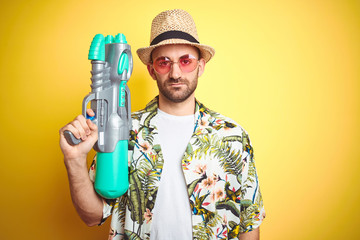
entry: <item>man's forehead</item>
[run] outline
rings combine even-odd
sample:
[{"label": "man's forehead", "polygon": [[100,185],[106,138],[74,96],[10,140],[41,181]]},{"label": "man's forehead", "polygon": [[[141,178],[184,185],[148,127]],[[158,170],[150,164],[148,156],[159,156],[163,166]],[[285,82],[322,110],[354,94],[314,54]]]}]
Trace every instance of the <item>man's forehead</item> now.
[{"label": "man's forehead", "polygon": [[172,58],[174,58],[182,56],[186,54],[190,54],[196,56],[200,55],[199,54],[199,52],[198,48],[195,47],[190,45],[182,44],[170,44],[168,45],[160,46],[156,48],[152,51],[152,57],[155,58],[160,56],[164,56]]}]

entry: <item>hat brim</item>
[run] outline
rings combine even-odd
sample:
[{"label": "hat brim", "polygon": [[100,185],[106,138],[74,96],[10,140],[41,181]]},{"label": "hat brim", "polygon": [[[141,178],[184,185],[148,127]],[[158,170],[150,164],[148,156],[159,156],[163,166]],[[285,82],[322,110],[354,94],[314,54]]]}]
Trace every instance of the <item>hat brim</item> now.
[{"label": "hat brim", "polygon": [[207,62],[214,56],[215,52],[214,48],[211,47],[206,45],[195,43],[190,42],[186,40],[180,39],[169,39],[161,42],[155,45],[149,46],[151,47],[140,48],[137,50],[137,54],[142,62],[146,65],[150,64],[152,60],[151,59],[151,54],[154,49],[161,46],[173,44],[183,44],[190,45],[196,47],[200,50],[200,54],[202,58],[204,58],[205,62]]}]

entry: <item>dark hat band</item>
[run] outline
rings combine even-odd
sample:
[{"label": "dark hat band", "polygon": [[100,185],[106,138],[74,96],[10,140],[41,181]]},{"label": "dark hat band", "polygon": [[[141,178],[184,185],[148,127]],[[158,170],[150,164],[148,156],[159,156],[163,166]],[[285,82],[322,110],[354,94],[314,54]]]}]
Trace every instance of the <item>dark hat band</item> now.
[{"label": "dark hat band", "polygon": [[169,39],[183,39],[193,43],[199,43],[193,36],[185,32],[179,31],[177,31],[173,30],[175,31],[170,31],[164,32],[160,34],[156,37],[153,40],[150,45],[155,45],[161,42],[162,41]]}]

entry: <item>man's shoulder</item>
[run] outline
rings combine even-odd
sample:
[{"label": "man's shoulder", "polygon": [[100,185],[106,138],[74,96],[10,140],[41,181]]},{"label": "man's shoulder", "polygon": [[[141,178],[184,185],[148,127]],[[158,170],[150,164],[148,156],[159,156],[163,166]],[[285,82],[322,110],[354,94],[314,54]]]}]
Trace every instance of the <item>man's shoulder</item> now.
[{"label": "man's shoulder", "polygon": [[149,126],[151,118],[152,118],[152,112],[147,111],[144,109],[134,112],[131,114],[132,122],[133,127],[139,127],[142,125],[144,125]]},{"label": "man's shoulder", "polygon": [[158,99],[156,96],[155,98],[148,103],[143,109],[134,112],[133,111],[131,115],[133,122],[136,121],[141,121],[141,120],[146,118],[150,115],[154,115],[157,113],[158,103],[157,105]]},{"label": "man's shoulder", "polygon": [[215,130],[220,133],[222,133],[225,135],[238,135],[240,136],[247,135],[247,131],[237,122],[231,118],[211,109],[207,108],[205,108],[204,115],[203,119],[202,117],[203,124],[206,124],[210,126]]},{"label": "man's shoulder", "polygon": [[140,120],[143,115],[147,113],[148,112],[144,109],[142,109],[131,113],[131,116],[133,120]]}]

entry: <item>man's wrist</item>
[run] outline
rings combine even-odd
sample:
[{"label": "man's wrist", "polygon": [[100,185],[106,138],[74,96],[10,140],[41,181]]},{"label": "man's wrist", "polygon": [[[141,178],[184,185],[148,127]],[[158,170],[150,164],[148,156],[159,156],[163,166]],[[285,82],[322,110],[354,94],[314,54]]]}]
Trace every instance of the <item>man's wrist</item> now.
[{"label": "man's wrist", "polygon": [[74,158],[64,158],[64,163],[68,173],[70,174],[74,172],[74,173],[78,173],[82,171],[85,171],[87,174],[88,169],[87,168],[87,161],[86,156],[82,156],[84,157]]}]

